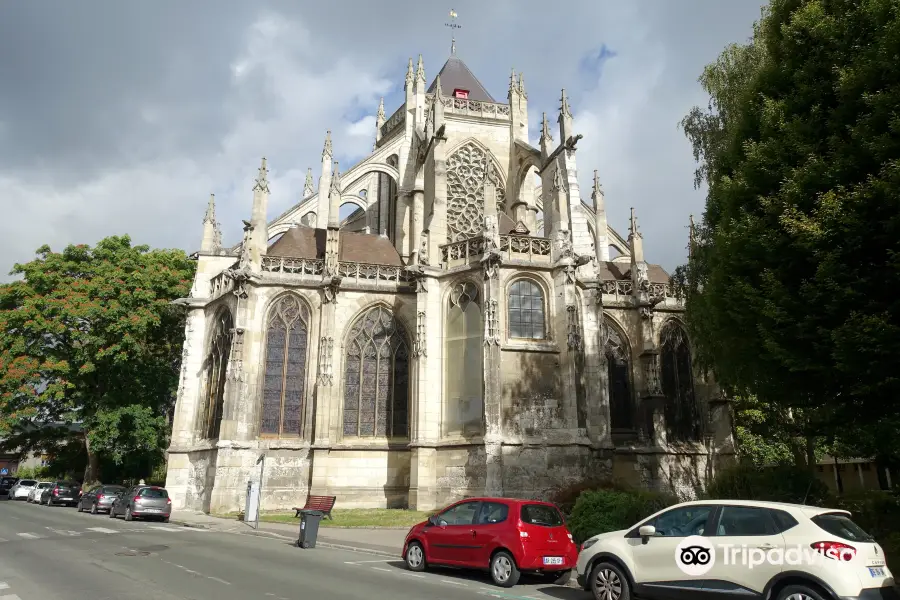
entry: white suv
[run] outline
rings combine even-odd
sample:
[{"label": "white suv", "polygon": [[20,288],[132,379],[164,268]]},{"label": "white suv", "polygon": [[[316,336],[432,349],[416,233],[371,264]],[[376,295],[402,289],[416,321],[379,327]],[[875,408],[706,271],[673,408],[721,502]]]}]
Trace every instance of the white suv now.
[{"label": "white suv", "polygon": [[576,567],[578,584],[598,600],[630,600],[635,597],[652,600],[737,598],[771,600],[900,600],[900,593],[886,564],[883,549],[851,519],[849,512],[799,505],[768,502],[718,500],[687,502],[660,511],[630,529],[594,536],[583,543]]}]

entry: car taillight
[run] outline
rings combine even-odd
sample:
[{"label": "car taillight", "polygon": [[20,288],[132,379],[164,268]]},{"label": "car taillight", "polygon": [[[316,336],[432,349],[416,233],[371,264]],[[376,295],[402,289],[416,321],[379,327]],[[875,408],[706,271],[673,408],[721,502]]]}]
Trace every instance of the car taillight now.
[{"label": "car taillight", "polygon": [[52,493],[53,493],[54,496],[58,496],[59,495],[59,491],[58,489],[54,489]]},{"label": "car taillight", "polygon": [[97,499],[99,500],[103,500],[105,496],[103,495],[105,494],[98,494]]},{"label": "car taillight", "polygon": [[172,503],[172,502],[170,498],[167,498],[167,505],[173,504]]},{"label": "car taillight", "polygon": [[135,496],[133,499],[134,502],[139,502],[141,499],[141,497],[139,496]]},{"label": "car taillight", "polygon": [[813,543],[811,546],[814,550],[828,558],[845,562],[851,561],[855,557],[856,551],[855,547],[839,542],[826,541]]}]

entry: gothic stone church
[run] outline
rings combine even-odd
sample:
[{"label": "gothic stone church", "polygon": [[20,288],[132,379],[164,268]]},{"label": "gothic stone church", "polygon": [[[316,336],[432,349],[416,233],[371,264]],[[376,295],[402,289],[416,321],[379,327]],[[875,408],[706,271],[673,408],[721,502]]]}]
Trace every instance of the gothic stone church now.
[{"label": "gothic stone church", "polygon": [[[528,102],[523,76],[512,75],[505,101],[496,100],[454,52],[429,86],[421,57],[407,66],[404,103],[388,117],[380,105],[373,153],[344,171],[334,162],[330,133],[326,136],[317,188],[310,168],[300,203],[270,221],[267,209],[269,190],[265,158],[253,188],[252,211],[240,245],[224,248],[212,198],[205,217],[196,278],[189,298],[179,300],[188,310],[181,378],[168,461],[167,486],[176,509],[222,512],[243,509],[248,481],[262,479],[262,509],[279,509],[301,504],[308,493],[337,496],[338,507],[407,507],[428,510],[467,495],[545,497],[558,486],[601,475],[648,487],[666,487],[690,495],[733,450],[729,405],[692,364],[690,343],[681,320],[683,307],[662,267],[645,261],[638,223],[632,214],[627,240],[607,224],[604,195],[595,170],[591,197],[583,197],[577,177],[577,128],[564,91],[553,132],[545,114],[537,148],[528,139]],[[344,219],[339,210],[348,203],[358,208]]]}]

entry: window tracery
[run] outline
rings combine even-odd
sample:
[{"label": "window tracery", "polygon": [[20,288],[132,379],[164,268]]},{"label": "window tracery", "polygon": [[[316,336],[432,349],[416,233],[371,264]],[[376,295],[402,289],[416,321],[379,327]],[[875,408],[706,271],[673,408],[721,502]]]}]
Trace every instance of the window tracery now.
[{"label": "window tracery", "polygon": [[677,441],[698,440],[700,433],[700,413],[695,395],[690,348],[686,332],[682,326],[671,319],[662,329],[660,335],[660,364],[662,392],[665,398],[665,417],[668,439]]},{"label": "window tracery", "polygon": [[285,295],[276,301],[268,319],[266,333],[266,356],[260,433],[266,435],[301,435],[306,385],[309,328],[309,312],[305,303],[294,295]]},{"label": "window tracery", "polygon": [[207,371],[206,390],[204,433],[207,439],[218,439],[224,405],[224,396],[227,367],[231,349],[234,329],[231,313],[226,310],[222,310],[216,315],[210,340],[209,351],[205,362]]},{"label": "window tracery", "polygon": [[343,430],[345,436],[362,437],[404,437],[408,435],[409,373],[409,347],[404,329],[390,310],[382,306],[376,306],[357,319],[350,330],[345,359]]},{"label": "window tracery", "polygon": [[[453,153],[447,161],[447,222],[448,226],[447,241],[454,242],[471,237],[482,231],[484,222],[484,190],[485,162],[494,158],[475,142],[467,142]],[[498,212],[503,212],[505,191],[499,175],[499,169],[495,167],[492,171],[492,180],[496,188],[496,197]]]},{"label": "window tracery", "polygon": [[604,351],[607,364],[608,383],[609,389],[610,423],[612,429],[634,429],[634,408],[631,381],[631,362],[627,346],[616,327],[606,324],[606,330],[608,337]]},{"label": "window tracery", "polygon": [[510,288],[508,296],[508,320],[509,336],[513,338],[542,340],[546,338],[544,306],[544,297],[543,292],[539,285],[527,279],[521,279],[514,282]]}]

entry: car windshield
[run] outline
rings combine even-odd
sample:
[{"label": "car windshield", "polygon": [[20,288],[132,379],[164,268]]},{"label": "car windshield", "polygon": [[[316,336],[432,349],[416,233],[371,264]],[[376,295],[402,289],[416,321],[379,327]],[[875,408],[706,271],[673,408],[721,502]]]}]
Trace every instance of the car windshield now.
[{"label": "car windshield", "polygon": [[139,496],[147,498],[168,498],[167,490],[159,488],[146,488],[141,490]]},{"label": "car windshield", "polygon": [[527,504],[522,507],[521,514],[521,518],[524,523],[543,526],[556,527],[563,525],[563,520],[558,510],[552,506],[535,504]]},{"label": "car windshield", "polygon": [[53,484],[49,482],[42,482],[38,484],[38,488],[41,489],[43,489],[51,486]]},{"label": "car windshield", "polygon": [[124,486],[106,486],[101,489],[101,493],[108,494],[115,494],[125,490]]},{"label": "car windshield", "polygon": [[62,488],[75,488],[80,486],[76,483],[67,481],[59,481],[61,482],[57,482],[57,485]]},{"label": "car windshield", "polygon": [[0,481],[0,483],[8,485],[14,483],[18,480],[14,477],[3,477]]},{"label": "car windshield", "polygon": [[846,515],[839,513],[826,513],[815,516],[811,519],[817,526],[830,534],[841,538],[845,540],[856,542],[871,542],[875,539],[866,532]]},{"label": "car windshield", "polygon": [[34,480],[23,480],[19,482],[20,486],[27,487],[34,486],[37,482]]}]

